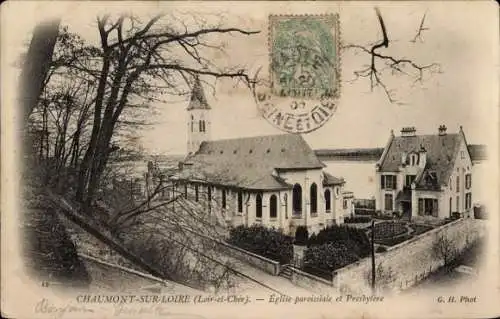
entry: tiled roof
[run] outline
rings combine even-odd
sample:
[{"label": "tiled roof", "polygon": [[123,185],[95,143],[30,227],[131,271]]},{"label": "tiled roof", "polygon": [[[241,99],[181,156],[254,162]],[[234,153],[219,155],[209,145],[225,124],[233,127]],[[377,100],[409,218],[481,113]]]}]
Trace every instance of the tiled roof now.
[{"label": "tiled roof", "polygon": [[346,182],[343,180],[345,179],[336,177],[326,172],[323,173],[324,178],[323,181],[323,185],[327,186],[330,185],[340,185]]},{"label": "tiled roof", "polygon": [[401,165],[402,153],[418,152],[422,146],[426,151],[426,164],[425,169],[416,179],[417,187],[427,187],[429,180],[427,176],[436,180],[431,184],[438,185],[447,184],[450,175],[454,165],[454,161],[461,141],[461,134],[447,134],[445,135],[430,135],[400,136],[394,137],[385,156],[380,164],[380,171],[387,172],[397,172]]},{"label": "tiled roof", "polygon": [[313,151],[300,135],[290,134],[251,137],[203,142],[196,153],[187,157],[184,162],[183,169],[177,177],[183,179],[206,181],[215,184],[260,190],[269,189],[284,189],[293,187],[272,173],[276,170],[318,169],[324,167],[323,163],[319,161]]}]

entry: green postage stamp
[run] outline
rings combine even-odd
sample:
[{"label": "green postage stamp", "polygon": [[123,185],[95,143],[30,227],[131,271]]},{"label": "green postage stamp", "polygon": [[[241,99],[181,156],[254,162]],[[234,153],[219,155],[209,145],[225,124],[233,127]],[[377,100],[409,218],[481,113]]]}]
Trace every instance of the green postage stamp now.
[{"label": "green postage stamp", "polygon": [[289,16],[271,15],[270,20],[270,49],[271,61],[270,70],[272,89],[272,93],[276,95],[310,99],[315,98],[332,97],[338,94],[339,87],[338,82],[339,60],[338,45],[338,15],[318,15]]},{"label": "green postage stamp", "polygon": [[336,109],[336,101],[340,93],[339,17],[336,13],[326,15],[270,15],[269,20],[269,45],[270,63],[269,67],[270,83],[268,91],[258,93],[258,101],[263,113],[264,118],[282,130],[292,133],[306,133],[317,129],[327,122]]}]

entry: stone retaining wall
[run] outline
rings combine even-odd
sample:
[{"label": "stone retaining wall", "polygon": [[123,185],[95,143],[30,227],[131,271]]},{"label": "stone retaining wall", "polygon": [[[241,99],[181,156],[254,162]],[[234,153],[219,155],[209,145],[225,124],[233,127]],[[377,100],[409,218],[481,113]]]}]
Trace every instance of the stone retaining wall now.
[{"label": "stone retaining wall", "polygon": [[[472,219],[460,219],[458,220],[434,229],[390,248],[385,252],[375,254],[376,274],[376,287],[380,290],[398,291],[411,287],[431,273],[444,265],[444,260],[436,256],[432,249],[439,237],[448,238],[452,243],[454,249],[461,252],[479,238],[485,234],[486,226],[485,221]],[[370,291],[371,257],[368,257],[333,272],[333,285],[343,293],[366,293]]]}]

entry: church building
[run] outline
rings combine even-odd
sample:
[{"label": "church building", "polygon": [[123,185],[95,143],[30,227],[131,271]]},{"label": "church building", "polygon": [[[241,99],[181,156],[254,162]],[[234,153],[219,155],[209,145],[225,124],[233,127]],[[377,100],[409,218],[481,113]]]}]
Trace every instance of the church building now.
[{"label": "church building", "polygon": [[210,107],[207,102],[200,80],[196,80],[187,110],[187,144],[188,154],[179,166],[181,171],[173,177],[184,191],[187,197],[206,204],[209,212],[215,211],[222,214],[226,225],[231,226],[259,224],[280,229],[287,234],[294,235],[298,225],[306,225],[310,233],[317,232],[328,225],[343,223],[344,216],[351,213],[352,201],[352,193],[343,192],[345,181],[324,171],[325,165],[321,162],[300,134],[284,134],[216,140],[211,139]]}]

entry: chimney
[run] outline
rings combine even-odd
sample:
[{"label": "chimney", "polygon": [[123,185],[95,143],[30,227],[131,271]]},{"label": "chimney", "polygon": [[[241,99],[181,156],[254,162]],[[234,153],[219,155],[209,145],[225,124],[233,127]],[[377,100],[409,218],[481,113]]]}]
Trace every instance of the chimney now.
[{"label": "chimney", "polygon": [[420,145],[419,156],[419,165],[421,168],[425,168],[426,164],[426,149],[422,146],[424,145]]},{"label": "chimney", "polygon": [[416,136],[416,131],[415,127],[403,127],[401,130],[401,136],[404,137],[409,137]]},{"label": "chimney", "polygon": [[443,136],[447,134],[446,133],[447,127],[444,125],[440,125],[438,129],[439,135],[439,136]]}]

